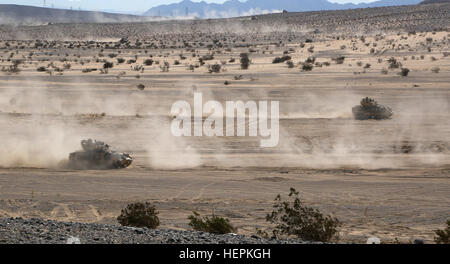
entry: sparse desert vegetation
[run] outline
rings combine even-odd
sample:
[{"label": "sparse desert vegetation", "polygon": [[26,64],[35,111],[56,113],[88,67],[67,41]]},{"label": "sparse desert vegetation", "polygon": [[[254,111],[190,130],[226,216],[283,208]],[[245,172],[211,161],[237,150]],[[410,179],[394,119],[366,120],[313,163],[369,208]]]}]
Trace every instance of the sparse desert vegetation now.
[{"label": "sparse desert vegetation", "polygon": [[[384,243],[406,243],[420,238],[427,243],[448,243],[448,228],[437,231],[448,218],[449,207],[450,107],[449,4],[429,5],[320,12],[288,13],[214,20],[181,20],[133,23],[103,23],[16,25],[0,25],[0,123],[1,127],[0,172],[0,217],[42,218],[57,221],[83,222],[140,227],[254,235],[257,228],[278,236],[320,241],[337,241],[345,243],[365,243],[368,237],[377,236]],[[260,149],[258,137],[172,137],[170,133],[171,105],[178,100],[191,101],[195,93],[202,93],[204,101],[280,101],[280,144],[270,149]],[[69,154],[79,147],[79,139],[94,136],[135,155],[137,161],[126,170],[112,171],[68,170],[60,167]],[[392,108],[394,115],[390,120],[355,120],[351,110],[365,97],[373,98]],[[293,187],[288,200],[277,197],[274,209],[273,198]],[[243,124],[252,123],[246,112]],[[152,202],[129,204],[136,200]]]},{"label": "sparse desert vegetation", "polygon": [[284,201],[279,194],[275,200],[272,213],[268,214],[266,218],[268,222],[274,224],[274,230],[272,231],[275,236],[284,235],[293,235],[307,241],[314,241],[327,242],[338,239],[338,228],[340,224],[339,220],[335,217],[328,215],[324,215],[317,209],[306,206],[301,200],[297,191],[293,188],[291,188],[289,195],[290,200]]},{"label": "sparse desert vegetation", "polygon": [[193,212],[193,215],[188,216],[189,222],[189,226],[191,226],[194,230],[216,234],[226,234],[236,232],[236,228],[232,226],[232,225],[228,219],[214,215],[210,216],[201,216],[198,212]]},{"label": "sparse desert vegetation", "polygon": [[129,204],[126,208],[122,210],[121,215],[118,216],[117,220],[120,224],[124,226],[137,227],[144,227],[148,228],[153,229],[159,226],[160,222],[158,216],[158,212],[155,207],[155,206],[147,202],[140,202],[136,203]]}]

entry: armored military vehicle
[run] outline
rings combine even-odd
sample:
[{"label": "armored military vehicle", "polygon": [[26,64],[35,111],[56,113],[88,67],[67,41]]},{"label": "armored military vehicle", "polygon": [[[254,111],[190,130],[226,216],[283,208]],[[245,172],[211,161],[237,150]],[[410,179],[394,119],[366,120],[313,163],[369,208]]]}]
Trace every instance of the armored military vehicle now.
[{"label": "armored military vehicle", "polygon": [[389,119],[392,117],[393,113],[391,108],[378,104],[375,100],[368,97],[362,99],[360,105],[353,107],[352,111],[353,115],[356,120],[365,120],[374,119],[376,120]]},{"label": "armored military vehicle", "polygon": [[90,139],[86,140],[81,141],[82,150],[80,151],[74,152],[69,155],[69,166],[73,168],[80,169],[120,169],[125,168],[131,165],[133,158],[129,154],[125,153],[121,153],[114,151],[110,150],[110,146],[101,141],[97,141]]}]

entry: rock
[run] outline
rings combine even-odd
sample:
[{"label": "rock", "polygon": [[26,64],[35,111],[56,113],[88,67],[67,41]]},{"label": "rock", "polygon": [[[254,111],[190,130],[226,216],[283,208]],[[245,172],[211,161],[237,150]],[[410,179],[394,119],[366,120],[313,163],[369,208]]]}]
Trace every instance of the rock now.
[{"label": "rock", "polygon": [[367,244],[381,244],[381,240],[377,237],[371,237],[367,240]]}]

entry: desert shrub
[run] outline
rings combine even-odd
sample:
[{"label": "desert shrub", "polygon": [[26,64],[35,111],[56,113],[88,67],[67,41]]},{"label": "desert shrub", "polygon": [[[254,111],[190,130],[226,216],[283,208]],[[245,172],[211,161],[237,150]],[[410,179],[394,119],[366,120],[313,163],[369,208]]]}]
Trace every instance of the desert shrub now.
[{"label": "desert shrub", "polygon": [[120,65],[121,64],[125,62],[125,59],[121,58],[118,58],[117,61]]},{"label": "desert shrub", "polygon": [[285,56],[281,57],[276,57],[272,62],[273,64],[282,63],[288,61],[292,59],[291,56]]},{"label": "desert shrub", "polygon": [[37,68],[37,71],[40,72],[46,72],[46,70],[47,70],[45,66],[41,66]]},{"label": "desert shrub", "polygon": [[160,68],[162,72],[169,72],[170,65],[169,62],[165,61],[163,65],[160,65]]},{"label": "desert shrub", "polygon": [[94,71],[98,71],[97,70],[96,68],[85,68],[87,69],[83,69],[82,72],[83,73],[89,73]]},{"label": "desert shrub", "polygon": [[313,67],[313,65],[308,63],[304,63],[302,66],[302,71],[312,71]]},{"label": "desert shrub", "polygon": [[138,84],[137,87],[137,89],[141,90],[141,91],[145,89],[145,85],[143,84]]},{"label": "desert shrub", "polygon": [[341,56],[339,57],[331,59],[337,63],[335,64],[343,64],[345,60],[345,57],[343,56]]},{"label": "desert shrub", "polygon": [[401,63],[397,61],[398,60],[393,57],[392,57],[388,60],[389,66],[389,68],[392,69],[396,69],[401,67],[402,65]]},{"label": "desert shrub", "polygon": [[241,69],[245,70],[248,69],[251,62],[248,56],[248,53],[241,53],[240,56]]},{"label": "desert shrub", "polygon": [[146,66],[150,66],[154,64],[152,63],[155,62],[151,59],[146,59],[144,62],[144,63]]},{"label": "desert shrub", "polygon": [[338,228],[340,225],[340,221],[336,218],[330,215],[325,216],[317,209],[304,205],[298,196],[300,194],[292,187],[289,194],[290,200],[286,201],[282,201],[280,194],[276,198],[273,206],[274,210],[265,217],[267,221],[275,225],[273,232],[274,236],[285,235],[289,236],[294,235],[301,239],[309,241],[316,241],[327,242],[338,238]]},{"label": "desert shrub", "polygon": [[388,70],[384,68],[381,70],[381,74],[386,75],[388,74]]},{"label": "desert shrub", "polygon": [[219,64],[211,64],[213,65],[208,65],[208,69],[209,73],[220,73],[220,72],[222,68],[223,67]]},{"label": "desert shrub", "polygon": [[137,71],[144,72],[145,68],[144,69],[143,65],[136,65],[132,67],[131,67],[133,71]]},{"label": "desert shrub", "polygon": [[316,58],[312,56],[313,57],[309,57],[305,60],[305,64],[306,63],[314,64],[316,60]]},{"label": "desert shrub", "polygon": [[111,62],[105,62],[103,66],[104,69],[114,68],[113,67],[114,64]]},{"label": "desert shrub", "polygon": [[214,58],[214,56],[210,54],[208,54],[203,56],[200,58],[204,61],[213,60]]},{"label": "desert shrub", "polygon": [[151,204],[147,202],[143,203],[140,202],[128,204],[126,208],[122,210],[121,215],[117,219],[119,223],[123,226],[140,227],[145,227],[149,228],[154,229],[158,227],[160,223],[158,216],[158,212],[155,207]]},{"label": "desert shrub", "polygon": [[213,215],[210,217],[207,216],[203,217],[199,214],[197,212],[193,212],[193,215],[189,216],[187,220],[190,220],[189,224],[194,230],[198,231],[211,233],[216,234],[226,234],[235,232],[236,228],[231,225],[229,219],[224,218]]},{"label": "desert shrub", "polygon": [[437,230],[435,231],[436,235],[435,239],[434,239],[437,244],[450,244],[450,220],[447,220],[446,225],[447,223],[447,227],[445,229],[441,230]]},{"label": "desert shrub", "polygon": [[401,76],[406,77],[407,77],[410,71],[408,68],[402,68],[400,74]]},{"label": "desert shrub", "polygon": [[288,65],[288,68],[294,68],[294,63],[290,60],[285,63]]}]

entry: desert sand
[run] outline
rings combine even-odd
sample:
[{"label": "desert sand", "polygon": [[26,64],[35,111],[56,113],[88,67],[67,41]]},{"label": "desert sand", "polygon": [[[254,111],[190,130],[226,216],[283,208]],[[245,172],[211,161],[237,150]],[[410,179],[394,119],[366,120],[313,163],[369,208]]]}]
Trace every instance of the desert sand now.
[{"label": "desert sand", "polygon": [[[250,235],[268,227],[265,219],[277,194],[287,195],[290,187],[297,188],[304,202],[342,219],[343,224],[340,234],[342,242],[365,242],[369,236],[378,236],[385,242],[410,242],[419,237],[432,243],[435,229],[441,228],[450,215],[450,76],[448,19],[441,29],[413,32],[403,27],[382,31],[383,25],[372,32],[352,32],[350,24],[343,31],[311,33],[314,26],[303,32],[277,32],[264,34],[232,33],[221,32],[218,36],[230,36],[213,42],[205,32],[197,42],[192,32],[174,35],[156,32],[139,44],[131,31],[128,42],[113,34],[89,41],[92,36],[78,37],[84,31],[79,24],[71,29],[79,34],[60,37],[62,30],[56,33],[54,39],[29,36],[30,28],[23,27],[4,35],[0,44],[0,131],[0,217],[40,218],[64,221],[114,223],[122,208],[131,201],[151,201],[159,208],[162,228],[188,229],[187,217],[193,210],[207,214],[212,212],[229,218],[239,229],[240,234]],[[268,100],[280,102],[280,142],[276,148],[260,149],[258,137],[173,137],[170,132],[171,106],[177,100],[192,101],[194,92],[201,92],[205,100],[229,101]],[[130,153],[136,159],[131,167],[123,170],[70,170],[62,167],[70,152],[80,149],[79,141],[87,138],[103,140],[118,150]],[[390,120],[374,121],[357,121],[352,118],[352,108],[366,95],[392,108],[395,116]],[[393,57],[411,72],[405,77],[399,76],[400,68],[390,70],[388,60]],[[239,59],[240,53],[248,53],[252,62],[248,70],[241,70]],[[294,68],[284,63],[272,64],[273,58],[290,55]],[[313,71],[302,71],[302,63],[315,56]],[[207,65],[222,64],[220,73],[209,73]],[[214,58],[199,66],[199,57],[213,53]],[[35,32],[46,32],[60,25],[38,26]],[[160,68],[166,60],[171,65],[167,73]],[[114,67],[103,71],[104,62],[114,62]],[[346,58],[341,65],[332,60],[342,56]],[[9,68],[18,60],[19,71]],[[99,25],[89,25],[88,30],[99,30]],[[438,11],[448,10],[449,5],[441,5]],[[190,45],[180,45],[183,36]],[[153,65],[144,65],[147,59],[153,59]],[[423,25],[436,23],[426,19]],[[136,89],[142,83],[146,89]],[[61,30],[69,26],[62,23]],[[14,33],[16,39],[7,38]],[[150,23],[148,28],[158,27]]]}]

